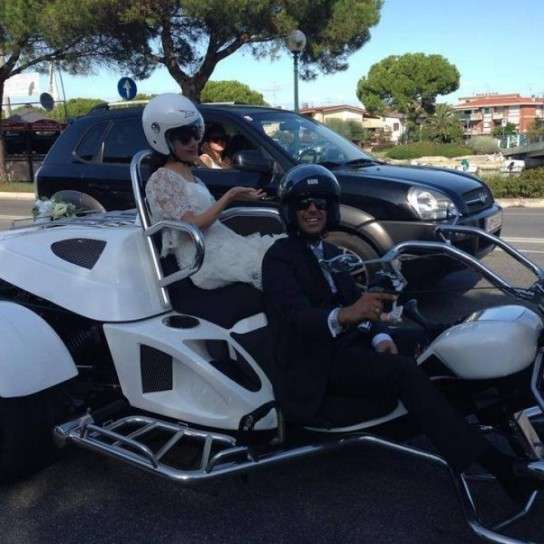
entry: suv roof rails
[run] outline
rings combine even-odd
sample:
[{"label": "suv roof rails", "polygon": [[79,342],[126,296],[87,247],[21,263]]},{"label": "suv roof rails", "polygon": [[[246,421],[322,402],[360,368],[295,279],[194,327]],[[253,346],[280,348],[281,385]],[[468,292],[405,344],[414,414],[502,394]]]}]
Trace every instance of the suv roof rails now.
[{"label": "suv roof rails", "polygon": [[90,113],[96,112],[96,113],[110,110],[120,108],[127,108],[140,105],[146,104],[150,101],[146,99],[140,100],[123,101],[113,102],[103,102],[93,107],[89,112]]}]

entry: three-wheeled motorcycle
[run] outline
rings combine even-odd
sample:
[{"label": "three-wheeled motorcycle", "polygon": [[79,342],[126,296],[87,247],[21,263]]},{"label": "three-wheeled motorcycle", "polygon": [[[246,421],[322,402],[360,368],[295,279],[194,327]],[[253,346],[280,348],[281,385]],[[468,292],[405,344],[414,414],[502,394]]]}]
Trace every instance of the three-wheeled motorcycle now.
[{"label": "three-wheeled motorcycle", "polygon": [[[189,279],[202,263],[205,248],[201,232],[188,223],[167,220],[152,224],[143,189],[149,174],[149,152],[141,151],[132,159],[131,176],[137,211],[82,213],[73,218],[19,225],[0,234],[0,470],[0,478],[5,482],[26,475],[54,460],[62,446],[73,443],[183,484],[194,484],[332,450],[371,443],[449,467],[440,456],[389,438],[388,424],[402,427],[406,412],[401,403],[391,413],[370,421],[353,421],[340,428],[298,428],[285,422],[273,392],[269,330],[259,298],[242,303],[236,285],[209,291],[197,289]],[[361,263],[349,255],[330,266],[371,268],[371,264],[401,292],[405,285],[399,264],[404,258],[422,255],[448,255],[481,274],[491,284],[525,304],[508,304],[475,312],[457,323],[440,325],[426,321],[413,301],[405,304],[406,313],[434,338],[418,356],[418,364],[440,363],[442,375],[436,377],[437,385],[467,400],[476,424],[504,435],[512,449],[529,457],[534,476],[544,478],[544,449],[537,431],[544,410],[542,357],[544,302],[544,271],[502,240],[478,229],[447,224],[437,226],[437,241],[402,242],[374,263]],[[483,236],[534,273],[536,280],[529,288],[514,287],[483,264],[457,248],[452,241],[469,234]],[[468,523],[475,533],[488,542],[519,543],[500,531],[529,513],[537,497],[536,491],[520,513],[491,527],[484,526],[471,493],[469,477],[449,471]],[[244,233],[256,228],[268,232],[282,232],[282,222],[275,208],[245,208],[226,209],[221,220]],[[194,241],[194,265],[182,270],[160,257],[160,234],[163,229],[175,229]],[[175,287],[177,304],[173,309],[169,290]]]}]

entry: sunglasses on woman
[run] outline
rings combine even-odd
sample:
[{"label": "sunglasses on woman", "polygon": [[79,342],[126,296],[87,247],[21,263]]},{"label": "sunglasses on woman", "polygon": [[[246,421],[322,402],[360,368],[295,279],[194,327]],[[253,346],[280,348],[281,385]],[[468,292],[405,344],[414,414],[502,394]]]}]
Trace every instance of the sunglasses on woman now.
[{"label": "sunglasses on woman", "polygon": [[328,204],[327,199],[323,198],[316,198],[310,197],[308,198],[300,199],[295,202],[295,207],[297,211],[307,210],[312,204],[319,210],[326,210]]},{"label": "sunglasses on woman", "polygon": [[197,142],[201,142],[203,135],[203,125],[194,123],[193,124],[180,127],[174,129],[170,131],[169,136],[172,141],[179,141],[183,145],[188,145],[193,139]]}]

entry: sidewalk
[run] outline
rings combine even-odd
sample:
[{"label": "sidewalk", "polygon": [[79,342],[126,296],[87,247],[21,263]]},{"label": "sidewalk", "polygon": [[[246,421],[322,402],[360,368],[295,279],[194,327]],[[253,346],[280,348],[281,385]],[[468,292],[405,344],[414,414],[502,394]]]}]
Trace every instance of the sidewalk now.
[{"label": "sidewalk", "polygon": [[[527,208],[544,208],[544,199],[511,198],[509,199],[496,199],[496,201],[501,207],[506,208],[516,207]],[[28,200],[32,201],[36,198],[33,193],[0,192],[0,199]]]},{"label": "sidewalk", "polygon": [[21,193],[13,192],[0,192],[0,199],[26,200],[35,200],[35,196],[34,193],[26,192],[19,192]]}]

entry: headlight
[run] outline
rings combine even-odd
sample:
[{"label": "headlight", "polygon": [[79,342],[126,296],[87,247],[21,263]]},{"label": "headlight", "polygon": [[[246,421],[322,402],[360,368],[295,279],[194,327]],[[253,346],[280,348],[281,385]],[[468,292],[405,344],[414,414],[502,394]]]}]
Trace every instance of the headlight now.
[{"label": "headlight", "polygon": [[454,203],[445,195],[437,191],[414,187],[409,190],[407,197],[408,203],[422,220],[443,220],[460,215],[458,210]]}]

